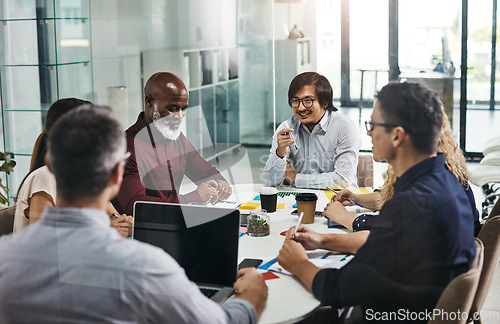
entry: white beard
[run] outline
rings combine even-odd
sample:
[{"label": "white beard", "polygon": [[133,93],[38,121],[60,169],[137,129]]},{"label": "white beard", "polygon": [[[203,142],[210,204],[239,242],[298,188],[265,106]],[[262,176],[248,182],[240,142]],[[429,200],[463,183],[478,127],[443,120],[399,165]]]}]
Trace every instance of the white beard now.
[{"label": "white beard", "polygon": [[172,140],[176,140],[179,136],[181,132],[181,127],[175,127],[172,118],[168,116],[162,118],[159,113],[156,104],[153,113],[153,123],[156,128],[166,139]]}]

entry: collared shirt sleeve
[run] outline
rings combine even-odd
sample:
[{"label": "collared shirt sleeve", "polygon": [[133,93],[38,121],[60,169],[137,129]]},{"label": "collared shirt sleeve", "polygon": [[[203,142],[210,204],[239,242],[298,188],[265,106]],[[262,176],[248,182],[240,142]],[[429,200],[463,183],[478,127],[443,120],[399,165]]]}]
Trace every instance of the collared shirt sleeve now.
[{"label": "collared shirt sleeve", "polygon": [[284,158],[280,158],[276,153],[276,150],[278,146],[277,141],[277,133],[284,127],[283,122],[278,128],[273,136],[272,143],[269,156],[263,170],[263,176],[267,186],[276,186],[282,183],[284,179],[285,175],[286,166],[287,160],[290,154],[289,150]]},{"label": "collared shirt sleeve", "polygon": [[228,323],[240,324],[249,323],[256,323],[256,313],[254,307],[248,302],[242,299],[232,299],[222,304],[222,308],[225,312],[228,319]]},{"label": "collared shirt sleeve", "polygon": [[332,187],[336,188],[357,187],[357,173],[358,155],[361,144],[355,125],[351,120],[344,119],[339,130],[331,129],[327,129],[327,136],[335,136],[330,132],[337,132],[338,140],[338,145],[334,148],[335,152],[333,159],[334,170],[330,172],[314,173],[310,174],[302,173],[297,173],[294,185],[298,188],[318,188]]},{"label": "collared shirt sleeve", "polygon": [[204,296],[200,291],[197,285],[188,280],[182,268],[172,259],[161,251],[149,255],[148,265],[144,270],[144,281],[141,285],[144,290],[144,306],[149,322],[162,323],[168,318],[168,322],[179,323],[256,323],[256,314],[254,308],[247,301],[236,299],[230,300],[221,306]]},{"label": "collared shirt sleeve", "polygon": [[316,299],[318,299],[324,305],[330,305],[336,307],[342,307],[340,292],[340,276],[339,269],[321,269],[316,275],[313,280],[312,288],[312,292]]}]

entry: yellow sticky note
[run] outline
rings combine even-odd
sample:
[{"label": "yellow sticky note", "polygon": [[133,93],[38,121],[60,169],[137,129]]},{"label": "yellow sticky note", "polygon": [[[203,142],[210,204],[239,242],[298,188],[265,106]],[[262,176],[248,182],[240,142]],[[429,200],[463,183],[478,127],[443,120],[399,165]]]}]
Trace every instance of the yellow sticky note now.
[{"label": "yellow sticky note", "polygon": [[285,204],[277,204],[276,208],[279,209],[284,209],[285,208]]},{"label": "yellow sticky note", "polygon": [[[330,199],[331,201],[332,197],[336,194],[335,193],[329,190],[324,190],[325,193],[329,201]],[[337,191],[339,191],[342,189],[338,188],[331,188]]]},{"label": "yellow sticky note", "polygon": [[258,208],[260,206],[260,202],[245,202],[239,206],[239,210],[240,209],[252,210]]},{"label": "yellow sticky note", "polygon": [[[349,188],[350,191],[354,193],[359,194],[370,193],[371,191],[372,193],[371,188],[363,187],[359,187],[361,188]],[[328,199],[331,200],[332,198],[335,194],[332,192],[328,190],[326,190],[324,191]],[[333,189],[340,191],[342,189],[336,188]]]},{"label": "yellow sticky note", "polygon": [[365,187],[361,187],[359,188],[351,190],[355,193],[371,193],[372,191],[371,192],[370,188]]}]

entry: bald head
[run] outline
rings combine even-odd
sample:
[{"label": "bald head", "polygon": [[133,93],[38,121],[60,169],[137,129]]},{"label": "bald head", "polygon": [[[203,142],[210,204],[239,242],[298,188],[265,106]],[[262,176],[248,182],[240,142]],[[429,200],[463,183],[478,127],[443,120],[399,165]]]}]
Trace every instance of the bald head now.
[{"label": "bald head", "polygon": [[189,95],[186,87],[182,80],[174,74],[166,72],[157,72],[148,79],[144,89],[145,101],[145,118],[146,122],[151,123],[153,120],[153,112],[156,106],[159,113],[163,117],[178,113],[181,120],[185,115],[185,109],[187,108]]}]

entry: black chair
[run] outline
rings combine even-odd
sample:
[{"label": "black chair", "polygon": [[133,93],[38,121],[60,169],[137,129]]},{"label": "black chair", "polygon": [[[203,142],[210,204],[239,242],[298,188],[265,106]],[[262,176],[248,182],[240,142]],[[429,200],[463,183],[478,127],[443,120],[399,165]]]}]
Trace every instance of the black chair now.
[{"label": "black chair", "polygon": [[0,210],[0,236],[2,235],[9,234],[13,232],[13,225],[16,206],[9,206],[11,207],[7,207]]}]

